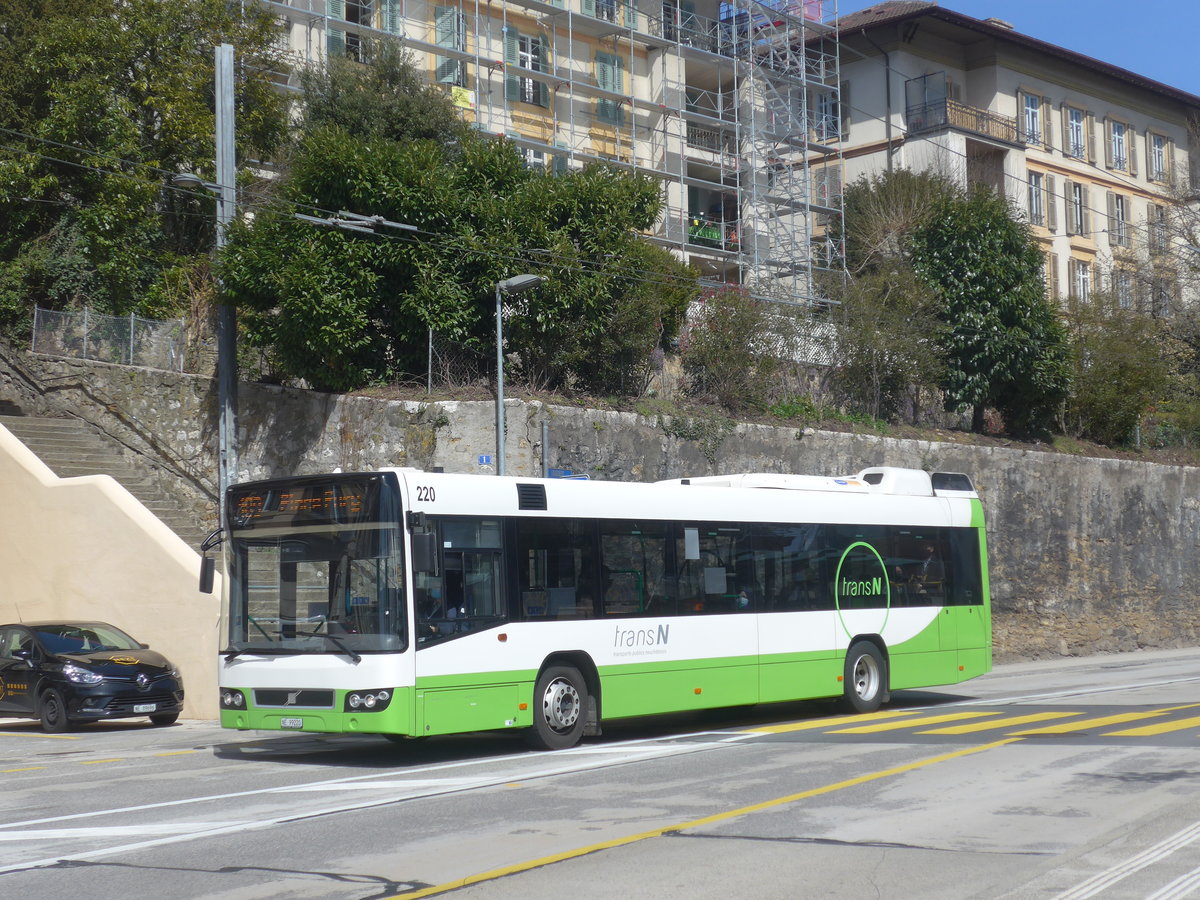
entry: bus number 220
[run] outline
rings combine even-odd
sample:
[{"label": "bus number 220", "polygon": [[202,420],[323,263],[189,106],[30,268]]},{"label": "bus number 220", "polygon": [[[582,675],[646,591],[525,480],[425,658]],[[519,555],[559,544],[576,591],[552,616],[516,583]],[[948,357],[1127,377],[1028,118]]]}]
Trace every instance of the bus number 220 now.
[{"label": "bus number 220", "polygon": [[436,494],[434,488],[429,486],[416,486],[416,498],[418,502],[435,502],[436,498]]}]

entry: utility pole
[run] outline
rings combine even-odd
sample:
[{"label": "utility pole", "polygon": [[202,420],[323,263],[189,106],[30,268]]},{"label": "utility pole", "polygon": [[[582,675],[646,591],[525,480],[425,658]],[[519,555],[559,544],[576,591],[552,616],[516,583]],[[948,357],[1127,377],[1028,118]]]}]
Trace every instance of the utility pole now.
[{"label": "utility pole", "polygon": [[[222,284],[218,280],[217,361],[219,417],[218,422],[218,479],[220,523],[225,526],[226,491],[238,470],[236,409],[237,399],[236,310],[226,302]],[[216,180],[219,190],[217,209],[216,243],[218,256],[225,244],[227,229],[233,220],[236,201],[236,162],[235,151],[233,46],[224,42],[215,48],[216,138]]]}]

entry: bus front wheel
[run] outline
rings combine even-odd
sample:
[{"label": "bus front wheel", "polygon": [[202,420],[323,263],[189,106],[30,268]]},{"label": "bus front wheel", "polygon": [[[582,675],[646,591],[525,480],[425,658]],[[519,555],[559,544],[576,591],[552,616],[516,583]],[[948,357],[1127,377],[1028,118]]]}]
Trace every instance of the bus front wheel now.
[{"label": "bus front wheel", "polygon": [[569,748],[578,742],[584,730],[588,700],[586,683],[577,669],[567,666],[553,666],[546,669],[537,680],[534,693],[533,725],[528,735],[531,745],[539,749],[556,750]]},{"label": "bus front wheel", "polygon": [[847,710],[857,713],[873,712],[879,708],[887,692],[886,666],[881,652],[875,644],[868,641],[858,641],[850,647],[845,660],[843,686],[844,693],[843,704]]}]

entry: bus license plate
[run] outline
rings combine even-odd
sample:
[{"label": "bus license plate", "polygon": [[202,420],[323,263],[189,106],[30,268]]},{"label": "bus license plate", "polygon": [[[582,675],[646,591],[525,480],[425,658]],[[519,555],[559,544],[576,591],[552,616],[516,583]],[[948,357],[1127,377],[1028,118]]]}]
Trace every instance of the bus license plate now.
[{"label": "bus license plate", "polygon": [[133,706],[133,713],[150,713],[155,712],[157,708],[156,704],[150,703],[152,704],[138,704]]},{"label": "bus license plate", "polygon": [[302,729],[303,725],[303,718],[285,717],[280,720],[280,728],[289,729]]}]

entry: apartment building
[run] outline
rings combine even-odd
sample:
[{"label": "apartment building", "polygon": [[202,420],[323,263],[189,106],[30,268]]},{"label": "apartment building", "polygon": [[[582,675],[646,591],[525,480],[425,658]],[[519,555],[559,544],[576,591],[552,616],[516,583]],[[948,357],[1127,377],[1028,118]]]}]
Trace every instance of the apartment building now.
[{"label": "apartment building", "polygon": [[1137,74],[1020,33],[1001,19],[978,20],[928,2],[897,1],[878,4],[840,19],[843,102],[849,108],[843,144],[847,181],[894,167],[941,171],[967,184],[984,183],[1006,194],[1025,214],[1045,252],[1047,289],[1054,297],[1084,300],[1100,289],[1112,292],[1121,306],[1168,316],[1180,298],[1179,254],[1191,252],[1173,239],[1168,223],[1172,201],[1188,183],[1197,184],[1199,97]]},{"label": "apartment building", "polygon": [[529,165],[559,170],[600,159],[660,179],[667,209],[651,238],[672,249],[713,282],[737,284],[804,304],[814,302],[813,272],[844,268],[839,243],[826,237],[829,223],[841,215],[839,146],[841,119],[836,0],[375,0],[259,0],[286,21],[288,45],[298,65],[319,62],[330,53],[364,58],[371,38],[399,40],[433,83],[442,85],[467,120],[483,132],[514,140]]}]

